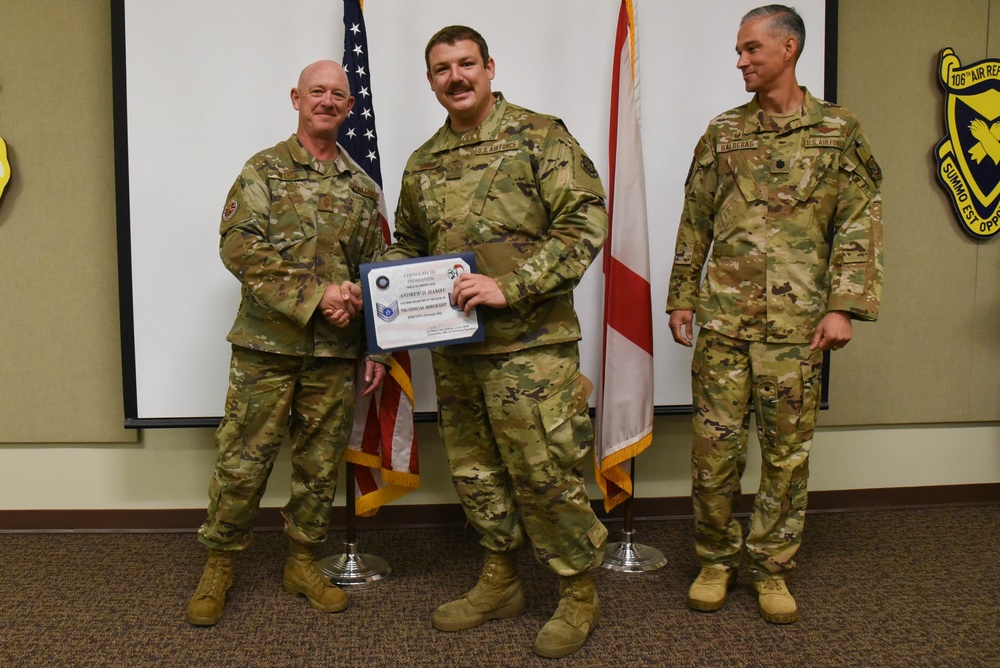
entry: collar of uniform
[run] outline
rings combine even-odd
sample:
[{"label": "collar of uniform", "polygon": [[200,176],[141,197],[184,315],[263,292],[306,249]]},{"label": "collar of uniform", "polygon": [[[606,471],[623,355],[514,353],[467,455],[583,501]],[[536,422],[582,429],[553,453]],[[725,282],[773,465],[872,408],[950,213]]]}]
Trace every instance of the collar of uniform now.
[{"label": "collar of uniform", "polygon": [[[822,104],[804,87],[800,87],[804,95],[802,106],[802,113],[799,118],[791,120],[785,129],[789,130],[801,127],[807,127],[820,123],[823,118]],[[743,117],[743,135],[754,134],[766,131],[774,131],[770,128],[764,128],[761,124],[762,111],[757,94],[753,98],[747,106]]]},{"label": "collar of uniform", "polygon": [[287,143],[291,157],[297,164],[308,167],[322,174],[338,174],[344,172],[349,172],[350,168],[345,159],[345,152],[342,146],[338,142],[338,153],[329,169],[306,149],[296,135],[292,134]]},{"label": "collar of uniform", "polygon": [[439,131],[430,152],[435,152],[451,150],[459,147],[497,139],[503,117],[507,107],[507,102],[500,91],[493,91],[496,101],[484,120],[476,127],[469,130],[459,137],[450,130],[448,120]]}]

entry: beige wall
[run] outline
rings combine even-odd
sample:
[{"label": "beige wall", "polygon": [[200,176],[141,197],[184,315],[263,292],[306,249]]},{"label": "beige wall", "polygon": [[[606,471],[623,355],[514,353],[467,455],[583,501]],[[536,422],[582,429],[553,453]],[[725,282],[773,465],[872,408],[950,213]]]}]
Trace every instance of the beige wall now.
[{"label": "beige wall", "polygon": [[[203,506],[213,452],[211,429],[123,431],[115,233],[109,12],[106,0],[5,0],[0,6],[0,136],[8,142],[14,176],[0,204],[2,311],[0,328],[0,509],[186,508]],[[883,313],[879,323],[858,325],[854,344],[834,356],[830,411],[823,414],[815,445],[811,489],[822,490],[1000,482],[1000,241],[976,242],[962,233],[933,174],[932,149],[943,134],[941,94],[936,82],[938,50],[952,45],[965,63],[984,58],[1000,50],[1000,0],[841,1],[839,99],[861,118],[885,172],[886,278]],[[640,497],[687,495],[689,421],[682,417],[657,418],[654,445],[637,463]],[[419,425],[424,487],[399,503],[449,503],[455,500],[434,426]],[[288,458],[281,458],[264,505],[281,505],[287,495]],[[755,461],[746,477],[746,489],[756,486]]]},{"label": "beige wall", "polygon": [[1000,237],[977,242],[960,229],[947,196],[934,177],[933,147],[944,137],[942,91],[938,84],[938,54],[944,47],[953,47],[964,64],[1000,55],[1000,2],[983,0],[921,1],[885,0],[840,0],[839,102],[852,109],[861,119],[885,174],[884,197],[886,272],[882,311],[878,323],[856,326],[857,340],[833,358],[831,380],[831,408],[822,423],[843,425],[920,423],[1000,420]]},{"label": "beige wall", "polygon": [[91,443],[134,442],[137,434],[123,429],[118,305],[109,3],[97,1],[7,0],[0,4],[0,136],[7,142],[13,175],[0,203],[0,364],[0,442],[44,442]]}]

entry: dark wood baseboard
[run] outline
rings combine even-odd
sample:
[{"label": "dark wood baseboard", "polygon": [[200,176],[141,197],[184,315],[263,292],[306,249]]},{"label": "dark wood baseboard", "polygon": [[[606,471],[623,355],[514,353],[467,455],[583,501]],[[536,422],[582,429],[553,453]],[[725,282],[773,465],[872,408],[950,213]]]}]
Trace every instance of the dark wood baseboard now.
[{"label": "dark wood baseboard", "polygon": [[[204,519],[206,510],[198,509],[22,510],[0,510],[0,532],[42,533],[49,532],[194,532]],[[867,510],[973,505],[1000,504],[1000,483],[826,491],[809,492],[809,512],[843,512]],[[383,508],[373,518],[358,518],[357,528],[415,528],[433,526],[462,526],[466,519],[458,503],[429,505],[390,505]],[[691,503],[688,497],[636,498],[633,503],[634,520],[691,518]],[[278,508],[264,508],[259,515],[257,531],[280,530],[284,525]],[[607,515],[599,499],[593,503],[598,516],[611,522],[622,521],[622,505]],[[344,506],[334,508],[333,523],[336,528],[343,528],[345,521]],[[749,511],[754,496],[744,494],[739,511],[745,513]]]}]

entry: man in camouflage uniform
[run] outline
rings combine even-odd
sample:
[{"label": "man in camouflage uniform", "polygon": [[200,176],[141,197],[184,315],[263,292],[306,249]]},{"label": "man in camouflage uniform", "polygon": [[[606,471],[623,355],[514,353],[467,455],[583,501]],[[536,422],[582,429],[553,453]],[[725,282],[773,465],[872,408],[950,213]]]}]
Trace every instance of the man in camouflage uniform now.
[{"label": "man in camouflage uniform", "polygon": [[[290,545],[284,573],[284,587],[290,594],[303,594],[313,608],[327,612],[343,611],[348,605],[346,594],[322,577],[312,551],[326,540],[338,467],[349,438],[353,416],[355,364],[362,351],[361,323],[348,317],[355,312],[349,289],[358,276],[358,266],[385,249],[379,228],[376,186],[336,145],[337,130],[354,104],[342,66],[329,60],[306,66],[291,93],[292,106],[299,112],[297,133],[248,160],[230,192],[222,214],[220,253],[224,264],[242,283],[242,301],[228,340],[234,345],[225,415],[216,434],[218,455],[209,491],[208,517],[197,536],[209,551],[208,562],[188,610],[188,621],[195,625],[214,625],[222,615],[226,592],[232,583],[233,553],[247,547],[268,477],[286,432],[290,432],[293,471],[291,497],[282,512]],[[373,392],[384,377],[382,364],[366,361],[366,393]],[[323,310],[339,310],[344,317],[324,319]]]},{"label": "man in camouflage uniform", "polygon": [[856,118],[847,110],[816,99],[796,83],[795,66],[805,38],[803,21],[793,9],[771,4],[749,12],[742,20],[737,39],[738,65],[753,100],[714,119],[697,145],[687,181],[667,304],[673,340],[690,347],[694,314],[701,327],[692,363],[694,430],[692,465],[696,548],[702,570],[687,594],[690,608],[709,612],[722,606],[736,575],[744,545],[742,528],[733,517],[745,463],[750,397],[754,402],[764,464],[745,543],[750,575],[762,616],[771,623],[791,623],[797,619],[797,606],[784,583],[801,540],[807,496],[808,458],[819,404],[823,351],[841,349],[851,338],[851,319],[876,320],[882,283],[880,171]]},{"label": "man in camouflage uniform", "polygon": [[428,82],[449,116],[445,125],[410,157],[404,172],[395,225],[396,242],[384,260],[474,251],[478,273],[465,273],[455,281],[454,302],[469,313],[475,306],[484,310],[485,341],[442,347],[433,353],[440,426],[456,488],[469,520],[481,534],[488,560],[479,581],[468,594],[435,610],[432,624],[442,631],[455,631],[524,613],[525,599],[516,571],[516,553],[527,533],[538,559],[561,576],[559,609],[536,637],[535,650],[543,656],[560,657],[581,648],[598,620],[597,598],[589,571],[601,563],[607,532],[590,507],[581,468],[594,437],[587,404],[592,385],[579,371],[578,340],[582,337],[571,293],[606,239],[607,227],[604,192],[595,167],[560,120],[512,105],[490,87],[495,67],[482,36],[471,28],[451,25],[432,37],[425,50]]}]

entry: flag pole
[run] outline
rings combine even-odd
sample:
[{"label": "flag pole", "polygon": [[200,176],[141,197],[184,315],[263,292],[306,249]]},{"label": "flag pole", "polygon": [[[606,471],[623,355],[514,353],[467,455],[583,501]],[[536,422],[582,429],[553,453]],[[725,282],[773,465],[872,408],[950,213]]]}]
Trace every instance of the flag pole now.
[{"label": "flag pole", "polygon": [[[376,585],[391,573],[391,568],[385,560],[375,555],[359,553],[356,537],[356,508],[355,495],[351,489],[345,496],[345,531],[344,552],[337,556],[331,555],[318,561],[321,570],[335,584],[343,588],[360,589]],[[347,461],[346,465],[345,478],[352,486],[355,479],[354,463]]]},{"label": "flag pole", "polygon": [[623,502],[624,508],[624,523],[621,542],[607,543],[604,561],[602,567],[614,571],[632,573],[640,573],[654,571],[666,565],[667,560],[663,553],[657,549],[650,546],[634,542],[635,532],[633,528],[634,511],[633,506],[635,487],[635,457],[631,457],[630,462],[630,475],[633,493]]}]

